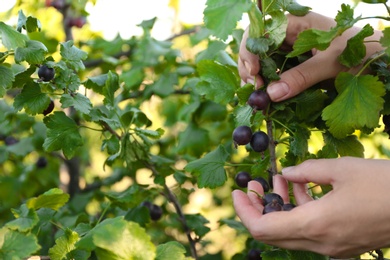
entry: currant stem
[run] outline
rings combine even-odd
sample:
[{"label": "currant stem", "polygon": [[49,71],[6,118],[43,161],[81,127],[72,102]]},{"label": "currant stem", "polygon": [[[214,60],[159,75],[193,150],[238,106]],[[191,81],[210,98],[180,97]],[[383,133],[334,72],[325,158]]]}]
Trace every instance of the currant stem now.
[{"label": "currant stem", "polygon": [[275,147],[275,142],[273,136],[273,124],[272,120],[267,120],[266,123],[267,130],[267,134],[269,137],[269,144],[270,160],[271,168],[270,170],[273,176],[277,174],[276,156]]}]

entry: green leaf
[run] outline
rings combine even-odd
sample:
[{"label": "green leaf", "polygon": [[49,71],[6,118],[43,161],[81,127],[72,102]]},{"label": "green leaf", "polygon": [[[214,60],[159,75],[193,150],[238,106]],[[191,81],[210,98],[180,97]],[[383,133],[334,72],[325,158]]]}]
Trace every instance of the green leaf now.
[{"label": "green leaf", "polygon": [[73,259],[69,254],[72,250],[76,249],[75,245],[78,240],[79,240],[79,236],[78,233],[67,228],[64,233],[65,234],[56,239],[55,244],[52,248],[49,249],[49,253],[50,259],[54,260]]},{"label": "green leaf", "polygon": [[21,32],[23,28],[29,33],[39,31],[41,30],[41,25],[40,21],[36,18],[30,16],[28,17],[25,16],[22,10],[20,10],[18,14],[18,18],[17,31]]},{"label": "green leaf", "polygon": [[238,98],[240,106],[241,105],[243,106],[248,103],[247,102],[249,97],[255,89],[253,84],[249,83],[248,83],[243,86],[237,89],[236,94]]},{"label": "green leaf", "polygon": [[210,230],[210,228],[206,226],[204,226],[210,222],[205,218],[205,217],[200,214],[186,214],[185,216],[186,222],[190,229],[190,230],[194,231],[197,236],[202,237],[206,235]]},{"label": "green leaf", "polygon": [[1,39],[4,46],[9,50],[15,49],[18,47],[23,47],[25,46],[28,39],[26,35],[20,33],[10,26],[9,26],[3,22],[0,22],[0,39]]},{"label": "green leaf", "polygon": [[204,146],[209,143],[209,135],[208,131],[191,122],[184,131],[179,134],[179,143],[177,148],[180,153],[186,153],[197,156],[200,156],[205,150]]},{"label": "green leaf", "polygon": [[75,94],[63,94],[61,97],[60,101],[62,104],[61,108],[67,108],[72,106],[76,109],[75,110],[85,114],[88,114],[92,108],[92,104],[90,100],[85,96],[81,94],[77,93],[73,93]]},{"label": "green leaf", "polygon": [[305,53],[314,49],[320,50],[324,50],[329,47],[331,42],[337,35],[337,31],[333,30],[329,31],[323,31],[315,29],[308,29],[303,31],[299,34],[297,39],[294,43],[293,47],[293,51],[286,55],[287,58],[295,57],[301,54]]},{"label": "green leaf", "polygon": [[364,43],[364,39],[369,36],[373,35],[374,31],[374,29],[368,24],[367,24],[354,36],[347,41],[347,46],[339,57],[339,60],[341,64],[347,67],[353,67],[358,65],[362,63],[363,60],[366,55],[366,47]]},{"label": "green leaf", "polygon": [[271,81],[278,80],[280,79],[280,77],[277,73],[277,66],[275,62],[272,58],[269,57],[261,59],[260,64],[261,62],[261,75],[265,78]]},{"label": "green leaf", "polygon": [[0,97],[3,97],[7,89],[11,88],[12,87],[12,83],[14,80],[14,75],[12,69],[6,66],[2,65],[0,65],[0,79],[1,77],[0,84]]},{"label": "green leaf", "polygon": [[176,241],[169,241],[169,242],[162,244],[158,245],[157,247],[156,256],[156,260],[173,260],[171,259],[179,260],[183,260],[187,258],[185,256],[186,250],[183,245]]},{"label": "green leaf", "polygon": [[272,50],[275,50],[279,48],[282,44],[283,43],[286,36],[287,26],[288,23],[287,18],[284,12],[282,11],[277,11],[272,13],[272,19],[268,19],[266,22],[265,26],[266,30],[266,37],[267,37],[271,40],[272,44]]},{"label": "green leaf", "polygon": [[103,225],[98,226],[92,230],[93,243],[97,247],[96,254],[99,259],[116,260],[138,259],[143,260],[154,260],[156,255],[156,249],[149,236],[137,223],[124,221],[123,217],[117,217],[113,219],[108,219],[102,222],[108,222]]},{"label": "green leaf", "polygon": [[105,96],[104,103],[106,105],[109,107],[114,108],[115,106],[115,93],[119,88],[119,78],[117,74],[115,72],[109,71],[107,75],[107,79],[105,83],[105,86],[103,90],[103,95]]},{"label": "green leaf", "polygon": [[312,116],[318,114],[324,107],[325,102],[327,98],[328,98],[326,94],[324,93],[319,89],[307,89],[307,90],[298,95],[290,101],[296,103],[296,107],[295,114],[299,119],[303,120],[307,120]]},{"label": "green leaf", "polygon": [[197,90],[199,94],[204,95],[209,99],[215,102],[227,105],[233,98],[236,90],[239,86],[239,80],[230,68],[224,65],[222,65],[211,60],[201,60],[197,66],[197,70],[199,74],[202,81],[197,84]]},{"label": "green leaf", "polygon": [[163,98],[168,96],[174,92],[175,91],[174,86],[178,84],[178,78],[177,73],[174,73],[170,72],[168,73],[164,73],[152,84],[150,89],[148,90],[157,95]]},{"label": "green leaf", "polygon": [[249,51],[262,57],[266,57],[271,45],[273,44],[272,40],[267,37],[263,36],[264,37],[254,38],[248,37],[246,43],[246,47]]},{"label": "green leaf", "polygon": [[26,203],[27,207],[32,209],[37,210],[41,208],[48,208],[56,211],[62,207],[68,202],[69,198],[69,194],[64,193],[61,189],[57,188],[53,188],[42,194],[37,197],[36,197],[29,199]]},{"label": "green leaf", "polygon": [[56,85],[58,89],[64,89],[66,93],[67,92],[76,92],[79,88],[81,84],[80,79],[76,73],[71,69],[65,68],[67,69],[61,69],[56,70],[57,75],[54,80],[54,84]]},{"label": "green leaf", "polygon": [[20,140],[19,141],[19,142],[11,146],[7,146],[7,151],[18,156],[25,156],[35,150],[32,137],[27,137]]},{"label": "green leaf", "polygon": [[321,255],[313,252],[296,250],[288,250],[288,252],[290,255],[290,260],[303,260],[301,259],[310,260],[327,260],[328,258],[327,256]]},{"label": "green leaf", "polygon": [[241,20],[243,13],[248,11],[252,6],[252,2],[249,0],[238,1],[232,0],[221,1],[217,0],[207,0],[206,7],[203,12],[204,16],[204,23],[207,28],[212,31],[215,36],[223,40],[226,40],[236,26],[238,21]]},{"label": "green leaf", "polygon": [[294,1],[293,0],[286,8],[286,10],[291,14],[297,16],[303,16],[307,14],[311,9],[310,7],[300,5],[300,4]]},{"label": "green leaf", "polygon": [[289,127],[293,129],[294,133],[291,137],[290,142],[290,152],[295,155],[301,159],[303,159],[308,151],[308,140],[310,137],[311,132],[305,127],[303,126],[298,125],[294,125]]},{"label": "green leaf", "polygon": [[207,154],[202,158],[193,161],[187,164],[184,169],[187,171],[197,174],[198,178],[197,182],[199,187],[202,188],[206,187],[209,188],[215,188],[221,186],[226,182],[227,178],[226,172],[224,167],[226,160],[229,156],[229,154],[223,146],[219,145],[215,150]]},{"label": "green leaf", "polygon": [[49,105],[51,101],[49,96],[45,93],[42,93],[40,86],[37,82],[29,81],[23,88],[21,93],[15,97],[15,100],[13,105],[15,109],[20,111],[23,107],[27,113],[31,115],[36,115],[34,114],[42,113]]},{"label": "green leaf", "polygon": [[34,209],[28,208],[26,204],[22,204],[19,209],[11,209],[11,210],[13,214],[16,219],[6,223],[6,227],[10,229],[15,230],[22,232],[26,232],[32,230],[39,221],[38,215]]},{"label": "green leaf", "polygon": [[11,230],[5,227],[0,229],[0,259],[23,259],[29,257],[38,250],[40,249],[40,245],[39,245],[36,237],[32,234],[26,234]]},{"label": "green leaf", "polygon": [[246,106],[241,106],[236,108],[233,112],[234,116],[235,114],[234,120],[235,118],[235,126],[246,125],[250,126],[252,123],[251,124],[251,119],[253,115],[253,109],[248,105],[244,105]]},{"label": "green leaf", "polygon": [[86,59],[88,55],[85,51],[81,50],[75,46],[74,45],[73,41],[68,41],[60,44],[60,53],[64,61],[73,69],[77,71],[85,69],[85,67],[82,61]]},{"label": "green leaf", "polygon": [[386,54],[390,56],[390,27],[387,27],[382,30],[383,35],[380,39],[380,42],[383,47],[385,47],[385,50]]},{"label": "green leaf", "polygon": [[28,40],[30,41],[26,41],[26,45],[24,47],[20,47],[16,48],[15,53],[15,62],[18,63],[25,61],[29,63],[30,64],[41,64],[45,59],[45,55],[47,54],[48,50],[44,44],[38,41]]},{"label": "green leaf", "polygon": [[342,139],[338,139],[334,137],[330,134],[328,133],[324,133],[323,135],[325,144],[328,146],[332,147],[340,156],[348,156],[359,157],[363,158],[364,156],[364,147],[362,144],[355,135],[348,136]]},{"label": "green leaf", "polygon": [[261,253],[262,260],[284,260],[289,259],[289,255],[287,251],[285,250],[279,249],[275,249],[277,250],[268,250]]},{"label": "green leaf", "polygon": [[82,83],[84,84],[86,88],[91,89],[95,92],[99,94],[103,94],[103,90],[107,80],[108,76],[107,74],[100,74],[102,75],[91,77],[90,77],[85,81]]},{"label": "green leaf", "polygon": [[50,152],[58,150],[62,150],[66,158],[70,158],[74,156],[77,148],[83,144],[83,140],[78,130],[78,126],[71,118],[67,117],[65,113],[61,111],[56,111],[51,115],[44,118],[44,122],[47,128],[47,137],[43,144],[43,148],[48,152]]},{"label": "green leaf", "polygon": [[257,5],[253,2],[249,11],[248,12],[249,22],[250,20],[249,29],[249,38],[257,38],[262,37],[265,31],[265,27],[264,22],[263,15]]},{"label": "green leaf", "polygon": [[370,75],[365,75],[355,76],[351,74],[343,72],[338,75],[335,81],[336,88],[339,94],[333,102],[323,110],[322,117],[325,120],[330,132],[337,138],[343,138],[352,133],[357,129],[374,128],[378,126],[379,117],[384,101],[382,97],[385,93],[384,85],[377,77]]}]

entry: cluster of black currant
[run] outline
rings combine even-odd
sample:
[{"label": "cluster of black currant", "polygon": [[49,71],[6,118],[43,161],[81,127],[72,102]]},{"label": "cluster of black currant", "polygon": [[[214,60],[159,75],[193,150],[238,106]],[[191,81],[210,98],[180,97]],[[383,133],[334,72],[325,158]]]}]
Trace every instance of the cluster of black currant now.
[{"label": "cluster of black currant", "polygon": [[[258,181],[262,185],[265,195],[263,196],[259,194],[264,207],[263,214],[278,211],[288,211],[296,206],[292,203],[285,203],[280,195],[276,193],[270,192],[270,184],[262,177],[252,178],[251,174],[245,171],[241,171],[235,175],[235,181],[238,186],[242,188],[247,188],[249,181],[254,180]],[[260,130],[252,133],[252,129],[248,126],[243,125],[235,128],[232,135],[235,148],[239,145],[245,145],[249,144],[254,151],[259,152],[265,152],[269,146],[270,140],[269,136],[264,132]],[[252,108],[254,112],[261,111],[266,114],[271,102],[269,95],[264,90],[258,89],[253,91],[249,97],[247,102]]]},{"label": "cluster of black currant", "polygon": [[[264,152],[268,147],[269,143],[269,139],[268,134],[260,130],[253,133],[251,127],[244,125],[235,128],[233,132],[233,139],[235,147],[239,145],[246,145],[249,143],[252,149],[257,152]],[[260,110],[264,111],[268,108],[271,101],[268,94],[264,90],[259,89],[252,92],[248,99],[247,103],[251,106],[254,112],[256,112]]]}]

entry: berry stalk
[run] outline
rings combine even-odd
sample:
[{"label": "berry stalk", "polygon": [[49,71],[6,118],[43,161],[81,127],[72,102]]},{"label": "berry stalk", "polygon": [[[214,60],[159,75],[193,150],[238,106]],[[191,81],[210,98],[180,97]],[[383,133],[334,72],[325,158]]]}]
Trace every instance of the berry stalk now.
[{"label": "berry stalk", "polygon": [[277,170],[276,157],[276,147],[275,142],[273,136],[273,124],[272,120],[267,119],[266,122],[267,134],[269,138],[269,144],[270,162],[270,166],[271,164],[270,171],[273,177],[275,175],[279,172]]}]

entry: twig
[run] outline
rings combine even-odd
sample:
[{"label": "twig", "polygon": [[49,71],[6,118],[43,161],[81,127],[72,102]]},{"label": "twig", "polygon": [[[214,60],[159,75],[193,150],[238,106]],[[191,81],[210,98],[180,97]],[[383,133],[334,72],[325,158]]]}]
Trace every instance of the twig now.
[{"label": "twig", "polygon": [[[192,257],[197,260],[198,259],[196,247],[196,240],[192,238],[191,234],[191,230],[188,225],[181,206],[179,202],[174,194],[169,187],[165,184],[164,185],[164,190],[165,194],[164,194],[167,198],[173,205],[179,217],[179,221],[181,222],[183,229],[186,234],[187,238],[188,239]],[[152,171],[155,176],[160,175],[153,165],[148,164],[150,163],[145,162],[146,167]]]},{"label": "twig", "polygon": [[277,174],[276,156],[275,147],[276,147],[275,142],[273,136],[273,125],[272,120],[266,120],[267,134],[269,137],[269,146],[270,158],[271,168],[270,170],[273,176]]}]

